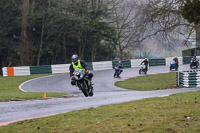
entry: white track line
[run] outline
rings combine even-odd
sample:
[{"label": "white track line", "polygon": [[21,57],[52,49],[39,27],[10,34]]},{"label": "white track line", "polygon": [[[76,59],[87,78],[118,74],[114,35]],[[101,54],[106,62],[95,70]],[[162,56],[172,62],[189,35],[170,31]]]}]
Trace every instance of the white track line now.
[{"label": "white track line", "polygon": [[24,84],[29,82],[35,80],[47,77],[54,76],[56,75],[48,75],[50,76],[45,76],[32,79],[26,81],[20,84],[18,88],[22,91],[24,92],[28,92],[24,90],[23,91],[22,87]]}]

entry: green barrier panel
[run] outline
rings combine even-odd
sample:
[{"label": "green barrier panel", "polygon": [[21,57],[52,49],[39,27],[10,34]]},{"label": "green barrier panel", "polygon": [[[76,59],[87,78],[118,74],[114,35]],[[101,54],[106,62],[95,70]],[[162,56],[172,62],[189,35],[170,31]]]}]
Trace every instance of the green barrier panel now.
[{"label": "green barrier panel", "polygon": [[[187,77],[187,80],[198,80],[198,78],[194,77]],[[186,79],[182,77],[178,78],[181,80],[185,80]]]},{"label": "green barrier panel", "polygon": [[[131,68],[131,61],[129,60],[121,60],[122,64],[123,64],[123,68]],[[117,60],[113,61],[112,60],[112,64],[113,70],[118,62]]]},{"label": "green barrier panel", "polygon": [[89,70],[93,70],[93,67],[92,62],[86,62],[87,66],[88,64]]},{"label": "green barrier panel", "polygon": [[187,72],[187,75],[185,71],[184,73],[182,72],[177,72],[176,76],[177,80],[176,79],[177,85],[178,86],[193,87],[195,87],[200,86],[200,82],[199,80],[200,78],[199,73],[195,72]]},{"label": "green barrier panel", "polygon": [[33,74],[51,74],[52,72],[51,65],[45,65],[43,66],[30,66],[30,73]]},{"label": "green barrier panel", "polygon": [[184,56],[183,59],[183,64],[190,64],[192,56]]},{"label": "green barrier panel", "polygon": [[159,66],[166,65],[166,63],[165,58],[160,58],[162,59],[149,59],[149,66]]}]

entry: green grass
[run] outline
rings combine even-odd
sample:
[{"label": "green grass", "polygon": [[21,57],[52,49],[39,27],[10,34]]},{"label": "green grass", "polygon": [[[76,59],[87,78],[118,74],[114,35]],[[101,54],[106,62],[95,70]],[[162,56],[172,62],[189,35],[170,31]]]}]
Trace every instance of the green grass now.
[{"label": "green grass", "polygon": [[[152,98],[141,100],[118,104],[96,107],[98,108],[92,108],[65,113],[44,118],[35,119],[22,121],[10,124],[9,125],[0,127],[0,132],[3,133],[112,133],[121,132],[126,133],[131,132],[144,132],[149,133],[153,132],[176,133],[200,133],[200,91],[197,92],[192,92],[176,94],[167,97],[157,98]],[[154,77],[152,74],[151,76],[141,77],[144,80]],[[170,87],[172,82],[167,82]],[[173,76],[173,73],[167,74]],[[145,82],[142,84],[150,84]],[[160,74],[156,76],[165,75]],[[169,79],[165,79],[166,82]],[[165,88],[162,85],[161,88]]]},{"label": "green grass", "polygon": [[[44,76],[48,76],[46,75],[48,74],[44,75],[39,74],[39,75],[22,76],[12,77],[4,77],[0,76],[0,101],[14,100],[25,99],[25,100],[29,99],[33,99],[42,98],[44,94],[43,92],[23,92],[19,90],[18,86],[25,81],[35,78]],[[47,97],[60,97],[65,95],[67,94],[62,93],[58,93],[48,92],[47,95]]]},{"label": "green grass", "polygon": [[23,121],[11,124],[0,128],[0,133],[114,133],[120,133],[145,132],[149,133],[153,132],[158,133],[184,133],[182,132],[191,133],[200,133],[200,92],[191,92],[189,93],[184,93],[172,95],[168,97],[146,99],[142,100],[119,104],[110,105],[70,112],[49,117],[30,120]]},{"label": "green grass", "polygon": [[116,82],[116,85],[122,88],[130,89],[135,90],[145,91],[152,90],[157,90],[164,89],[175,88],[176,82],[176,73],[174,72],[170,72],[172,73],[162,74],[151,75],[136,77],[137,78],[132,78],[124,81],[120,81]]}]

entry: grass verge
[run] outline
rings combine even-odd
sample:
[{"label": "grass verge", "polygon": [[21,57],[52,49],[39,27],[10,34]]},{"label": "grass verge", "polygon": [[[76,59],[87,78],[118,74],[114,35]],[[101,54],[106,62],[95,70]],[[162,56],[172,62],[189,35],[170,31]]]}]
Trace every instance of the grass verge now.
[{"label": "grass verge", "polygon": [[151,75],[141,76],[134,78],[129,79],[124,81],[120,81],[116,82],[116,86],[118,86],[122,88],[136,90],[144,91],[153,90],[167,89],[172,88],[176,88],[176,74],[175,72],[171,72],[169,73],[161,74]]},{"label": "grass verge", "polygon": [[131,132],[164,132],[168,133],[176,132],[199,133],[200,131],[200,92],[191,92],[187,93],[184,93],[172,95],[167,97],[146,99],[138,101],[131,102],[119,104],[110,105],[70,112],[49,117],[30,120],[23,121],[11,124],[0,128],[1,133],[36,133],[40,132],[51,133],[65,133],[63,132],[72,133],[101,133],[124,132],[122,133]]},{"label": "grass verge", "polygon": [[[33,99],[42,98],[44,94],[43,92],[23,92],[19,90],[18,86],[22,83],[28,80],[39,77],[46,76],[48,75],[46,74],[39,74],[37,75],[24,76],[10,77],[4,77],[0,76],[0,101],[17,100],[22,100]],[[47,95],[49,97],[60,97],[65,95],[67,94],[62,93],[58,93],[48,92]]]}]

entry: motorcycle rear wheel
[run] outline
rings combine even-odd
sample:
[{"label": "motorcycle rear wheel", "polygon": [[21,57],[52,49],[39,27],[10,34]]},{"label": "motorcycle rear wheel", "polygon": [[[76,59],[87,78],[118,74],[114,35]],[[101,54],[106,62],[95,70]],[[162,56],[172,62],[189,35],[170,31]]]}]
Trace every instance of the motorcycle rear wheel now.
[{"label": "motorcycle rear wheel", "polygon": [[197,63],[196,68],[200,67],[199,66],[199,63]]},{"label": "motorcycle rear wheel", "polygon": [[190,64],[190,69],[192,69],[192,64]]},{"label": "motorcycle rear wheel", "polygon": [[147,74],[147,70],[144,70],[144,74]]}]

